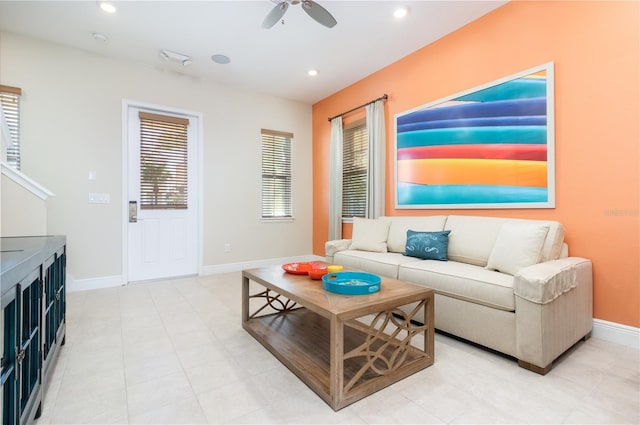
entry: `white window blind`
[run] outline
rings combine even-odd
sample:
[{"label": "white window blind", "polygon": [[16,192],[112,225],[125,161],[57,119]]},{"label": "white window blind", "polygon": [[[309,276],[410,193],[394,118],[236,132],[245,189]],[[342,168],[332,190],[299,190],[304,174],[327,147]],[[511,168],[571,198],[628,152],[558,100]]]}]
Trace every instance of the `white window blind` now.
[{"label": "white window blind", "polygon": [[19,171],[21,166],[20,149],[20,98],[23,91],[19,88],[0,85],[0,104],[2,105],[3,111],[10,133],[10,139],[8,143],[6,154],[7,154],[6,162]]},{"label": "white window blind", "polygon": [[188,209],[188,168],[187,131],[189,120],[184,118],[140,112],[140,209]]},{"label": "white window blind", "polygon": [[342,218],[361,217],[365,217],[366,211],[367,172],[368,164],[368,138],[366,124],[366,120],[362,120],[346,127],[343,131],[343,174],[342,197]]},{"label": "white window blind", "polygon": [[292,198],[291,187],[292,183],[291,174],[291,142],[293,138],[293,134],[284,132],[261,129],[262,151],[262,211],[261,215],[263,219],[292,218]]}]

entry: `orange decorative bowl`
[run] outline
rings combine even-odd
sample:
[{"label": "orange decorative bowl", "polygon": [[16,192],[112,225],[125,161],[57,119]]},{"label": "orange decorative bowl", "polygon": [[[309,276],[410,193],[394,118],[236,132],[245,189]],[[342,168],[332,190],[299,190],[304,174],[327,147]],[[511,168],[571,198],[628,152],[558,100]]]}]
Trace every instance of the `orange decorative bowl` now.
[{"label": "orange decorative bowl", "polygon": [[327,266],[325,262],[317,261],[313,261],[311,262],[299,262],[289,263],[282,265],[282,268],[285,272],[293,274],[305,275],[314,270],[326,270]]},{"label": "orange decorative bowl", "polygon": [[321,268],[319,269],[313,269],[308,271],[308,274],[311,279],[316,280],[321,280],[324,275],[328,273],[328,270],[325,268]]}]

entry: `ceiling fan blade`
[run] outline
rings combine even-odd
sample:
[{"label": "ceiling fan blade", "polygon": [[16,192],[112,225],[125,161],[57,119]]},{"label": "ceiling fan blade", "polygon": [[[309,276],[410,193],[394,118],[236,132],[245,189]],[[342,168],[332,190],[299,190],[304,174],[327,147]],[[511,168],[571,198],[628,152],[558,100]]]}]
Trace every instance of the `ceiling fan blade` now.
[{"label": "ceiling fan blade", "polygon": [[333,27],[338,23],[335,19],[325,8],[321,6],[313,0],[302,0],[302,7],[305,12],[313,19],[319,23],[329,28]]},{"label": "ceiling fan blade", "polygon": [[271,28],[283,17],[289,6],[289,3],[285,1],[282,1],[273,8],[265,18],[262,23],[262,28],[268,29]]}]

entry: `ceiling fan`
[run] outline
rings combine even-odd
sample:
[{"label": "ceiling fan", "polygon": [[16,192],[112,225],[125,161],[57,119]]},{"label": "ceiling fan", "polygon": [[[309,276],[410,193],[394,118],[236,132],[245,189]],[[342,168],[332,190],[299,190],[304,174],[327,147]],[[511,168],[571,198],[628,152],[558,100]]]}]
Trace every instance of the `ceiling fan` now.
[{"label": "ceiling fan", "polygon": [[290,5],[296,5],[301,3],[303,10],[313,19],[322,25],[331,28],[335,26],[337,22],[333,16],[328,11],[313,0],[271,0],[272,2],[277,3],[276,5],[265,18],[262,23],[262,27],[266,29],[272,28],[277,22],[281,20]]}]

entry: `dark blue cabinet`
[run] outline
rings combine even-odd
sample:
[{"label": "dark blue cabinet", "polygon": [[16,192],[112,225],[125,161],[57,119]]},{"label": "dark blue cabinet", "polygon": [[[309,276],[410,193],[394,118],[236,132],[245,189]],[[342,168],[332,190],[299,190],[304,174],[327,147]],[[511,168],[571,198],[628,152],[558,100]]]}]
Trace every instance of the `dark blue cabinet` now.
[{"label": "dark blue cabinet", "polygon": [[3,425],[20,425],[32,423],[39,415],[42,404],[44,384],[50,376],[59,350],[65,340],[65,295],[66,239],[59,236],[41,237],[1,238],[2,270],[1,277],[2,311],[1,318],[2,361],[0,369],[1,413]]}]

